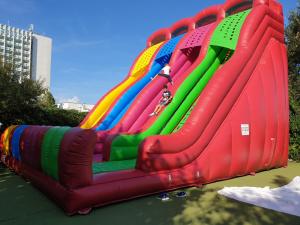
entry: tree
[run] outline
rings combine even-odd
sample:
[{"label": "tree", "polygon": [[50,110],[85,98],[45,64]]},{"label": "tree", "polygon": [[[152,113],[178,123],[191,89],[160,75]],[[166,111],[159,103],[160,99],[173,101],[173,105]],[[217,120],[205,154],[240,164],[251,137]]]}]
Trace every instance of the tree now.
[{"label": "tree", "polygon": [[51,93],[46,89],[44,89],[41,82],[34,81],[28,78],[27,74],[22,74],[15,71],[13,65],[9,64],[0,63],[0,121],[3,125],[1,127],[0,133],[7,127],[13,124],[18,125],[22,124],[37,125],[64,126],[77,126],[86,114],[75,111],[70,111],[56,108],[55,101]]},{"label": "tree", "polygon": [[45,107],[46,108],[51,108],[56,107],[55,100],[53,96],[50,91],[46,90],[44,94],[41,96],[40,101],[41,106]]},{"label": "tree", "polygon": [[43,93],[44,91],[40,83],[28,79],[25,75],[14,72],[12,65],[2,63],[0,66],[0,122],[3,122],[4,127],[8,126],[12,124],[18,124],[27,122],[32,122],[31,116],[38,110],[39,106],[39,98]]},{"label": "tree", "polygon": [[295,10],[292,11],[289,16],[289,23],[285,30],[286,36],[286,40],[288,48],[288,57],[289,79],[289,87],[290,109],[290,150],[289,148],[290,158],[296,160],[300,160],[300,99],[300,0],[298,0],[298,5]]}]

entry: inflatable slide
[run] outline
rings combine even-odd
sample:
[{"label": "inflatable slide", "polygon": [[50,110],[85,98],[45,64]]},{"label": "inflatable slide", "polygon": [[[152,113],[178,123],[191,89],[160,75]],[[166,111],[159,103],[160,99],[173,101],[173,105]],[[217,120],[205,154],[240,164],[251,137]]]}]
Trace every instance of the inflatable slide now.
[{"label": "inflatable slide", "polygon": [[[138,58],[125,81],[104,96],[81,124],[80,127],[10,126],[1,137],[1,161],[28,180],[55,202],[69,215],[88,212],[93,208],[120,201],[184,187],[197,186],[216,181],[270,169],[286,166],[288,159],[289,129],[288,75],[286,47],[284,41],[284,23],[281,4],[275,0],[227,0],[224,4],[211,7],[203,10],[195,16],[178,22],[169,28],[162,29],[154,33],[147,41],[147,60]],[[156,75],[167,62],[171,65],[174,85],[167,84],[173,96],[172,101],[156,116],[149,117],[159,100],[163,85],[168,83],[166,78]]]}]

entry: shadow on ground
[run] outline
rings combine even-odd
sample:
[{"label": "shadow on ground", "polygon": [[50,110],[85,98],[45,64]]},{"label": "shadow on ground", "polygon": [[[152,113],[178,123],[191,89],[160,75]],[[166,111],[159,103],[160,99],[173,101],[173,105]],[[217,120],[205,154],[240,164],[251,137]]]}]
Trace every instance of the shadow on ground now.
[{"label": "shadow on ground", "polygon": [[217,194],[218,189],[205,188],[201,193],[199,190],[189,190],[190,199],[187,200],[183,206],[183,209],[181,213],[175,216],[173,220],[175,225],[180,225],[189,224],[193,225],[199,224],[222,225],[230,224],[231,225],[262,225],[260,224],[269,225],[275,225],[300,224],[300,217],[288,216],[285,214],[243,203],[221,196]]},{"label": "shadow on ground", "polygon": [[274,179],[273,180],[273,184],[274,184],[279,187],[279,186],[283,186],[289,183],[289,179],[288,179],[285,177],[281,175],[276,175]]}]

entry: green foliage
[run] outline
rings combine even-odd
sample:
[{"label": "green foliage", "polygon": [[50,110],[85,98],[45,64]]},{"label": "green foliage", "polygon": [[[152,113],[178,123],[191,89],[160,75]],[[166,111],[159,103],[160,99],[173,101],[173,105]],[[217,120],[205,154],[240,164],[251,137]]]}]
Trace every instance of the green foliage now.
[{"label": "green foliage", "polygon": [[0,63],[0,121],[3,125],[1,128],[0,133],[7,127],[13,124],[19,125],[20,124],[41,125],[64,126],[77,126],[86,114],[70,110],[71,111],[56,108],[55,101],[51,93],[47,90],[43,88],[41,83],[29,79],[26,75],[15,72],[12,65]]},{"label": "green foliage", "polygon": [[50,91],[46,90],[44,94],[40,97],[40,105],[47,108],[52,108],[56,107],[55,100],[53,96]]},{"label": "green foliage", "polygon": [[300,161],[300,100],[300,1],[298,0],[298,5],[296,9],[290,13],[289,19],[289,23],[286,29],[286,40],[288,48],[288,52],[289,82],[289,86],[290,108],[290,142],[289,157],[294,160]]},{"label": "green foliage", "polygon": [[1,64],[0,69],[0,120],[4,125],[6,127],[12,124],[18,124],[26,122],[29,123],[33,122],[31,117],[39,108],[39,101],[38,96],[40,96],[44,91],[40,83],[32,81],[24,76],[24,75],[13,72],[13,68],[11,65]]},{"label": "green foliage", "polygon": [[73,127],[78,126],[79,123],[83,120],[86,115],[86,113],[75,111],[77,110],[67,110],[51,107],[53,108],[44,108],[43,112],[44,114],[41,120],[43,120],[45,125],[60,126],[69,126]]}]

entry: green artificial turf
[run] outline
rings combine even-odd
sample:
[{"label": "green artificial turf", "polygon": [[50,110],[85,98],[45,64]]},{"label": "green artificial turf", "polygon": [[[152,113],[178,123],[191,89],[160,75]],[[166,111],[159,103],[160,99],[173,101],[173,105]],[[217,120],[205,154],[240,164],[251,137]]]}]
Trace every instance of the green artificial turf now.
[{"label": "green artificial turf", "polygon": [[288,167],[259,173],[255,176],[247,176],[209,184],[201,188],[186,188],[187,198],[176,198],[174,192],[170,193],[171,197],[171,201],[163,202],[158,199],[156,195],[140,198],[95,209],[89,215],[83,216],[78,215],[70,217],[66,216],[61,209],[29,183],[25,181],[2,166],[0,168],[0,224],[3,225],[69,225],[100,225],[104,224],[115,225],[138,225],[149,224],[160,225],[164,224],[183,225],[191,224],[216,225],[289,225],[300,224],[300,217],[297,217],[250,205],[231,200],[217,194],[216,191],[226,186],[255,186],[262,187],[266,186],[277,187],[286,184],[292,180],[295,176],[300,175],[300,164],[292,162]]},{"label": "green artificial turf", "polygon": [[131,160],[113,161],[109,161],[97,163],[93,163],[93,174],[97,174],[100,173],[118,171],[123,170],[134,169],[136,164],[136,159],[131,159]]}]

